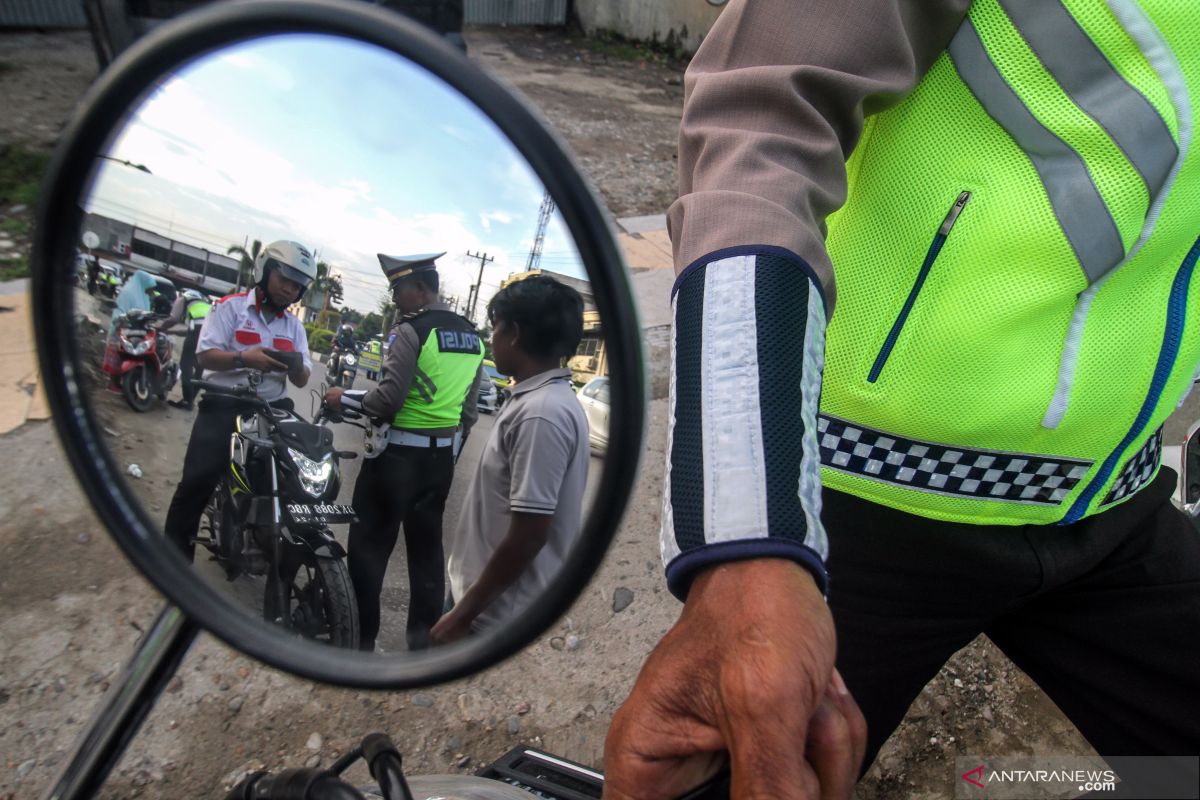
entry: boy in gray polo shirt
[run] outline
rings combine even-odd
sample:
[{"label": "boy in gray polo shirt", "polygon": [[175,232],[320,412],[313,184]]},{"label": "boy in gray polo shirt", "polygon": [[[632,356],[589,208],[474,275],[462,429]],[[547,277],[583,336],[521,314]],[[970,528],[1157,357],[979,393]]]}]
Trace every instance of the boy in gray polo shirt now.
[{"label": "boy in gray polo shirt", "polygon": [[434,642],[446,643],[512,618],[540,594],[557,573],[580,532],[589,458],[587,420],[570,384],[571,371],[560,367],[561,360],[574,354],[582,335],[582,300],[575,290],[543,275],[510,284],[494,296],[488,306],[494,363],[499,371],[517,378],[512,397],[499,412],[474,477],[451,545],[448,568],[454,607],[437,622],[431,633]]}]

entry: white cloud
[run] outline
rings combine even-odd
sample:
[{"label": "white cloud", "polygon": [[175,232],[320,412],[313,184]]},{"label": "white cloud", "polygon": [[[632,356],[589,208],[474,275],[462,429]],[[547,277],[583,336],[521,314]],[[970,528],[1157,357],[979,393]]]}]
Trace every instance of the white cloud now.
[{"label": "white cloud", "polygon": [[515,221],[515,217],[511,214],[502,210],[497,210],[480,214],[480,222],[485,231],[491,231],[491,225],[493,221],[503,225],[510,225]]}]

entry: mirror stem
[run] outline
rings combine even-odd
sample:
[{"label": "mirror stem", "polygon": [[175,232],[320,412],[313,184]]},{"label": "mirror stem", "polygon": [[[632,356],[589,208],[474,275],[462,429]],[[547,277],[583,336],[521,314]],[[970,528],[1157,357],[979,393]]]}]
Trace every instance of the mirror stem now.
[{"label": "mirror stem", "polygon": [[78,739],[72,756],[46,796],[47,800],[70,800],[95,796],[172,677],[200,629],[177,607],[167,603],[143,638],[134,654],[116,678],[93,717]]}]

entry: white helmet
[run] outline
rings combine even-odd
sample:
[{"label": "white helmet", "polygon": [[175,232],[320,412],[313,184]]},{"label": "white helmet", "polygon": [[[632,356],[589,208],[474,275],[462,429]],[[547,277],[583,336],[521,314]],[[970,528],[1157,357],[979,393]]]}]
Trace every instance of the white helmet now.
[{"label": "white helmet", "polygon": [[282,240],[271,243],[262,250],[255,261],[254,276],[255,283],[265,287],[269,269],[278,269],[284,277],[299,284],[302,294],[317,277],[316,263],[310,251],[302,245],[293,241]]}]

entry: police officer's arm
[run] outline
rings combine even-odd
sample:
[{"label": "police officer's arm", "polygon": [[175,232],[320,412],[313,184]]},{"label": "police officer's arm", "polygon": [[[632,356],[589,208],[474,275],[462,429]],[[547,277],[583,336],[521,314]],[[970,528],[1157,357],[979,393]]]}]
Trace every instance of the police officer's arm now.
[{"label": "police officer's arm", "polygon": [[172,333],[181,333],[185,331],[170,330],[174,327],[183,323],[187,315],[186,311],[188,304],[187,300],[181,293],[174,302],[169,316],[164,320],[161,327],[165,332]]},{"label": "police officer's arm", "polygon": [[340,402],[345,407],[364,413],[370,418],[391,419],[402,407],[408,394],[417,366],[420,349],[420,342],[415,329],[410,324],[402,323],[393,329],[396,337],[389,348],[383,367],[383,378],[375,389],[368,390],[350,390],[342,393]]},{"label": "police officer's arm", "polygon": [[[848,797],[862,757],[865,725],[834,676],[834,630],[824,602],[826,537],[819,518],[820,470],[816,425],[826,322],[835,304],[834,274],[825,246],[825,218],[846,199],[846,162],[860,136],[864,117],[902,99],[943,51],[965,16],[969,0],[808,0],[800,13],[791,0],[735,0],[726,7],[688,67],[680,135],[680,197],[667,212],[676,269],[673,387],[662,547],[670,591],[687,601],[682,616],[649,658],[629,699],[614,719],[606,746],[606,798],[645,797],[644,786],[654,786],[661,797],[677,796],[715,770],[711,753],[729,751],[733,796]],[[740,380],[702,381],[703,374],[744,375]]]},{"label": "police officer's arm", "polygon": [[477,371],[476,375],[469,388],[462,409],[460,423],[462,425],[464,434],[469,432],[478,419],[478,398],[482,380],[488,380],[481,364]]}]

